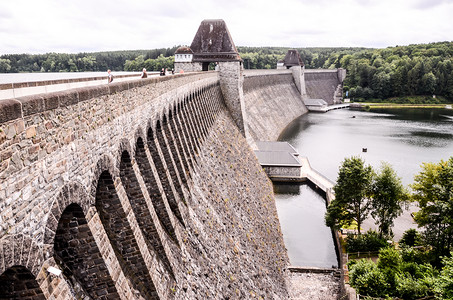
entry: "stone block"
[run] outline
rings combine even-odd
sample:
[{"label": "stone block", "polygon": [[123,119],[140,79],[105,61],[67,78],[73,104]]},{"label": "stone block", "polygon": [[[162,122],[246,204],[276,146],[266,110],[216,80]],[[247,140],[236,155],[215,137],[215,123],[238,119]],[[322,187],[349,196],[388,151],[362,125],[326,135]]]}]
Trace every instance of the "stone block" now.
[{"label": "stone block", "polygon": [[0,84],[0,90],[4,90],[11,89],[13,88],[13,84],[11,83],[3,83],[5,84]]},{"label": "stone block", "polygon": [[23,132],[25,128],[25,124],[23,120],[21,119],[20,119],[16,121],[14,125],[15,127],[16,133],[19,134]]},{"label": "stone block", "polygon": [[27,127],[26,134],[26,138],[29,139],[35,136],[36,136],[36,126],[32,126],[28,128]]},{"label": "stone block", "polygon": [[42,95],[29,95],[31,96],[26,96],[17,98],[17,100],[21,102],[22,103],[23,117],[27,116],[45,111],[46,109],[44,101]]},{"label": "stone block", "polygon": [[0,123],[3,123],[20,118],[22,118],[22,109],[21,102],[16,100],[10,99],[6,100],[4,100],[0,101]]},{"label": "stone block", "polygon": [[58,94],[52,93],[50,94],[46,94],[42,97],[44,104],[46,110],[50,110],[55,109],[59,106]]},{"label": "stone block", "polygon": [[6,142],[6,134],[0,127],[0,146],[5,140]]},{"label": "stone block", "polygon": [[128,83],[129,82],[113,82],[115,83],[110,83],[108,86],[109,90],[109,94],[112,95],[120,92],[123,91],[127,90],[129,88]]},{"label": "stone block", "polygon": [[85,87],[87,88],[79,89],[77,90],[79,95],[79,101],[85,101],[94,98],[109,94],[109,87],[105,85],[98,85],[100,86]]},{"label": "stone block", "polygon": [[13,152],[12,152],[11,148],[9,148],[1,152],[0,153],[0,162],[2,162],[8,159],[12,156]]},{"label": "stone block", "polygon": [[57,95],[58,95],[59,106],[60,108],[64,108],[78,103],[79,102],[77,90],[69,90],[69,91],[54,93]]}]

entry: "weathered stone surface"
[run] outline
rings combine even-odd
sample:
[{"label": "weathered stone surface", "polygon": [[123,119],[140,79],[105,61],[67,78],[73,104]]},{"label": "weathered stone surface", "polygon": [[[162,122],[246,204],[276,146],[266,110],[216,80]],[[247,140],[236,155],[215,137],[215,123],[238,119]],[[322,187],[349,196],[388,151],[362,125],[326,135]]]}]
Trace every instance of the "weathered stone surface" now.
[{"label": "weathered stone surface", "polygon": [[[232,99],[241,99],[242,85],[238,76],[225,88],[221,88],[219,72],[170,76],[41,96],[45,107],[30,105],[26,115],[18,114],[16,118],[1,122],[0,145],[0,238],[7,239],[19,233],[32,239],[17,247],[0,244],[0,266],[11,267],[4,263],[20,253],[18,262],[30,270],[47,298],[68,299],[72,293],[83,296],[88,292],[99,300],[110,293],[126,299],[139,299],[141,295],[148,299],[245,299],[250,298],[289,299],[286,283],[288,260],[276,211],[271,184],[260,166],[232,115],[244,108],[227,106],[224,99],[229,92]],[[244,82],[244,101],[253,138],[272,141],[291,120],[306,112],[290,70],[278,73],[247,75]],[[70,271],[58,280],[49,276],[46,267],[64,264]],[[138,281],[155,287],[155,291],[146,294]],[[81,278],[88,274],[91,282],[68,276],[72,272]],[[103,184],[101,176],[107,170],[111,177]],[[26,248],[37,255],[25,255]],[[86,269],[83,264],[93,266],[94,270]],[[64,210],[79,205],[79,209]],[[125,150],[130,159],[124,158]]]},{"label": "weathered stone surface", "polygon": [[291,70],[286,71],[268,72],[247,72],[244,81],[244,100],[247,113],[249,133],[254,140],[261,141],[275,141],[284,128],[293,120],[308,111],[303,102],[302,96],[295,85]]},{"label": "weathered stone surface", "polygon": [[22,109],[21,104],[20,102],[16,100],[11,99],[9,100],[4,100],[0,101],[0,124],[3,123],[22,117]]}]

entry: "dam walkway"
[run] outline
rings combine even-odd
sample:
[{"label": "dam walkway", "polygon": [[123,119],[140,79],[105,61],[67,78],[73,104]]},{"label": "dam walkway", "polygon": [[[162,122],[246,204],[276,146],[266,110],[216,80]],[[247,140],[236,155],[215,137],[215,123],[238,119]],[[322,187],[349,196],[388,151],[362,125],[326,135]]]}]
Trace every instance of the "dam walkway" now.
[{"label": "dam walkway", "polygon": [[[89,74],[77,73],[65,73],[61,74],[57,73],[5,74],[0,78],[0,100],[11,99],[40,94],[44,94],[56,92],[60,92],[71,89],[78,88],[102,85],[107,85],[107,74],[102,72],[90,72]],[[118,75],[113,71],[114,78],[114,82],[122,82],[140,78],[141,73],[133,72],[118,72]],[[147,72],[148,77],[159,76],[159,72]],[[7,77],[5,75],[16,75]]]}]

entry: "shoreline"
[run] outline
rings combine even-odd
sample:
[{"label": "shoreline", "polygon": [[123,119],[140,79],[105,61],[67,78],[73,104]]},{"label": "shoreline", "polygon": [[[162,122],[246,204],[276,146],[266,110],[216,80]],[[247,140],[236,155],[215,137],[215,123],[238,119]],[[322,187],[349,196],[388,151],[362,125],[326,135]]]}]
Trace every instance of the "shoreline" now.
[{"label": "shoreline", "polygon": [[386,103],[378,103],[358,102],[353,102],[355,103],[351,103],[351,108],[354,108],[366,110],[378,109],[387,108],[420,108],[424,109],[429,108],[450,109],[446,107],[449,106],[447,105],[453,106],[453,104],[408,104]]}]

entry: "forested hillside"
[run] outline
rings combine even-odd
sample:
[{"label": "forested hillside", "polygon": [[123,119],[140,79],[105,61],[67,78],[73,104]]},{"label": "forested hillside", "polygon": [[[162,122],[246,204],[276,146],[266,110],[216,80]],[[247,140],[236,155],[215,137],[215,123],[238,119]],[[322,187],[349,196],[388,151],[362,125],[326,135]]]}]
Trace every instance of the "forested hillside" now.
[{"label": "forested hillside", "polygon": [[[437,43],[390,47],[383,49],[357,48],[297,48],[307,69],[324,68],[344,68],[348,71],[344,89],[353,100],[387,99],[394,97],[429,96],[427,101],[453,101],[453,42],[440,42]],[[0,73],[29,72],[67,72],[104,71],[111,69],[117,71],[141,71],[142,67],[150,71],[157,71],[163,68],[173,68],[176,47],[148,50],[120,51],[70,54],[54,53],[36,55],[22,54],[4,55],[0,56]],[[288,49],[284,47],[237,47],[246,69],[274,69],[278,60],[283,59]]]},{"label": "forested hillside", "polygon": [[[0,73],[35,72],[74,72],[97,71],[105,71],[109,69],[120,71],[126,70],[126,62],[135,60],[137,57],[141,57],[144,61],[149,59],[154,60],[160,57],[172,57],[177,47],[167,48],[148,50],[118,51],[86,53],[71,54],[59,53],[51,53],[34,55],[26,54],[18,54],[4,55],[0,56]],[[136,69],[141,71],[142,65],[140,69]],[[167,67],[171,67],[169,64]]]},{"label": "forested hillside", "polygon": [[343,51],[332,53],[324,64],[323,68],[345,68],[347,72],[347,77],[345,81],[345,91],[349,90],[349,97],[369,99],[373,98],[384,99],[392,97],[398,97],[422,95],[432,96],[433,95],[445,97],[447,101],[453,101],[453,42],[438,43],[391,47],[383,49],[365,50],[351,54]]}]

